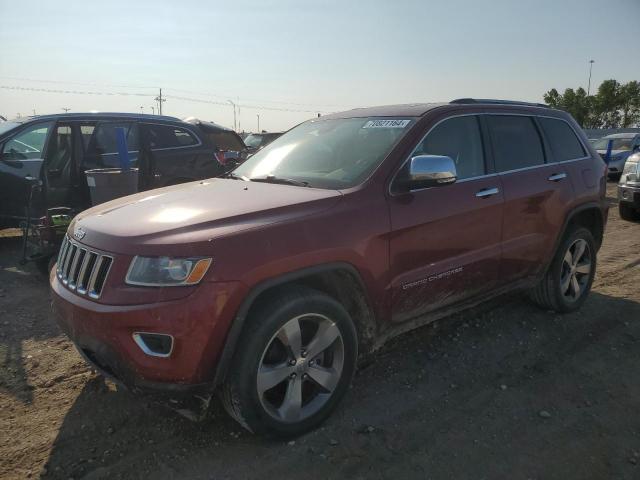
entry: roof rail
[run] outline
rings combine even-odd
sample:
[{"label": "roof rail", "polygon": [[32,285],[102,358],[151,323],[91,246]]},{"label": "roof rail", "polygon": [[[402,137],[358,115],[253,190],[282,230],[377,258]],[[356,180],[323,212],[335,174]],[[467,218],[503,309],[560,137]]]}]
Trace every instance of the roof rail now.
[{"label": "roof rail", "polygon": [[459,98],[461,99],[456,99],[449,102],[451,104],[489,104],[512,105],[533,106],[546,108],[550,108],[549,106],[544,104],[519,101],[506,100],[494,99],[485,99],[463,98]]}]

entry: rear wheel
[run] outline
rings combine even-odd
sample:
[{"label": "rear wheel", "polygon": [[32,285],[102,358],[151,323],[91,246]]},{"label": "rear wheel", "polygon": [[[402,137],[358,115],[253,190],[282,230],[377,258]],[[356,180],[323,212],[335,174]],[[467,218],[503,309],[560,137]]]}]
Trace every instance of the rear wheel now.
[{"label": "rear wheel", "polygon": [[569,312],[578,309],[585,300],[591,288],[596,268],[596,253],[595,242],[590,231],[582,227],[577,227],[570,231],[561,243],[545,276],[531,292],[531,296],[535,303],[545,308],[561,312]]},{"label": "rear wheel", "polygon": [[355,369],[357,353],[357,341],[355,329],[349,315],[341,305],[330,297],[314,290],[302,287],[294,287],[279,294],[268,302],[254,309],[239,342],[240,347],[237,351],[222,389],[221,396],[226,409],[239,423],[252,432],[272,434],[280,436],[295,436],[315,428],[330,414],[347,390]]},{"label": "rear wheel", "polygon": [[620,216],[623,220],[632,221],[640,221],[640,212],[632,207],[623,203],[619,203],[619,212]]}]

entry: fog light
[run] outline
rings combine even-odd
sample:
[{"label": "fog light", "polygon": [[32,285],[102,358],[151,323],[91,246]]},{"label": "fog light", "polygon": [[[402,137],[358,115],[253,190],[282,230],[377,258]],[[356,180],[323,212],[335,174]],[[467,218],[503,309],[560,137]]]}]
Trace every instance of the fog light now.
[{"label": "fog light", "polygon": [[162,357],[168,357],[172,354],[174,338],[171,335],[142,332],[135,332],[132,336],[134,340],[144,353],[151,356]]}]

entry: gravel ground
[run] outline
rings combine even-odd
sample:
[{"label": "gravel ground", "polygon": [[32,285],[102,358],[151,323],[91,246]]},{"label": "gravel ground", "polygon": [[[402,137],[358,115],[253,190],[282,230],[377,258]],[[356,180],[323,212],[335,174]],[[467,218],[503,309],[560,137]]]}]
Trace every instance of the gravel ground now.
[{"label": "gravel ground", "polygon": [[[512,295],[396,339],[375,356],[372,363],[358,373],[346,399],[323,428],[289,443],[251,436],[231,421],[215,402],[204,422],[189,421],[153,397],[135,397],[92,373],[49,315],[48,284],[34,267],[17,265],[18,239],[0,235],[0,478],[152,478],[251,479],[277,478],[340,479],[458,478],[483,479],[640,479],[640,225],[622,221],[612,207],[592,294],[580,312],[562,316],[539,310],[520,295]],[[615,184],[609,184],[610,199],[614,208]]]}]

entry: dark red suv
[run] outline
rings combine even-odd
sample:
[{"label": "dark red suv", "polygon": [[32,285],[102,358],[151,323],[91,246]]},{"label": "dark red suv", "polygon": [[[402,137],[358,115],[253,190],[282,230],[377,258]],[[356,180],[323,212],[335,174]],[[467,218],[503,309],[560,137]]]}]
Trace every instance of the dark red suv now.
[{"label": "dark red suv", "polygon": [[108,377],[135,388],[219,391],[229,413],[251,431],[292,436],[313,428],[326,418],[348,389],[359,355],[372,351],[393,336],[514,289],[529,289],[532,298],[545,308],[565,312],[579,308],[590,290],[607,215],[605,200],[605,165],[569,114],[539,105],[505,101],[463,99],[444,104],[417,104],[358,109],[308,121],[296,127],[254,155],[227,177],[163,188],[120,199],[83,212],[71,226],[50,281],[57,320],[87,360]]}]

